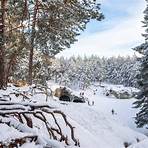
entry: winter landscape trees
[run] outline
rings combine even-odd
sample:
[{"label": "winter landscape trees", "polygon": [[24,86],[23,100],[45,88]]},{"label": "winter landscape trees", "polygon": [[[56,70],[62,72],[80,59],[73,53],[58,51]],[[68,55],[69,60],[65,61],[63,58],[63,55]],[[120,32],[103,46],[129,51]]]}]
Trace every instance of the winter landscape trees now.
[{"label": "winter landscape trees", "polygon": [[[144,13],[144,27],[146,27],[146,33],[142,35],[146,38],[144,43],[134,49],[140,53],[140,57],[132,56],[122,56],[106,58],[94,55],[86,56],[71,56],[70,58],[60,57],[56,57],[56,55],[76,42],[79,35],[85,30],[88,23],[92,20],[101,21],[104,17],[100,10],[100,5],[97,0],[1,0],[0,3],[0,129],[0,147],[20,147],[28,143],[33,145],[33,147],[53,147],[58,148],[69,147],[81,147],[81,138],[82,142],[82,148],[109,148],[124,147],[135,148],[134,144],[140,143],[142,140],[147,146],[148,141],[145,135],[147,131],[140,134],[134,131],[136,128],[134,123],[127,123],[130,121],[134,122],[133,117],[137,110],[132,109],[133,101],[136,108],[140,108],[140,110],[136,115],[136,123],[138,127],[148,126],[148,32],[148,5]],[[124,125],[128,124],[128,129],[115,121],[126,120],[122,121]],[[134,97],[138,89],[140,89],[136,102]],[[60,95],[55,95],[55,90],[62,90]],[[122,114],[128,110],[130,113],[126,117]],[[18,84],[19,80],[23,82],[23,88]],[[65,98],[66,97],[69,102],[62,102]],[[11,132],[10,136],[6,134],[9,130]],[[3,133],[7,135],[3,140]],[[83,105],[77,104],[78,102],[84,103]],[[75,102],[70,101],[75,99]],[[87,141],[88,137],[91,139]]]},{"label": "winter landscape trees", "polygon": [[[46,76],[43,71],[40,74],[40,70],[47,71],[46,74],[52,73],[47,69],[47,65],[51,63],[50,60],[58,53],[66,48],[69,48],[71,44],[78,40],[75,38],[85,29],[88,22],[93,19],[99,21],[103,20],[103,16],[100,10],[100,5],[94,0],[84,0],[80,1],[74,0],[35,0],[1,0],[0,3],[0,87],[1,91],[0,118],[0,125],[10,129],[10,132],[13,128],[18,133],[17,137],[12,136],[9,140],[4,141],[0,140],[0,147],[18,147],[28,142],[33,143],[42,147],[55,147],[56,144],[51,140],[65,141],[65,145],[70,145],[70,139],[73,140],[75,146],[80,146],[78,139],[75,138],[74,127],[69,122],[65,114],[61,111],[57,110],[53,107],[46,104],[44,105],[38,104],[28,97],[29,92],[27,91],[19,92],[16,90],[10,93],[1,89],[7,89],[8,81],[16,78],[27,81],[30,86],[36,78],[38,83],[38,79],[45,79],[42,83],[46,82]],[[43,86],[39,87],[35,86],[33,89],[38,89],[39,93],[52,97],[52,91],[48,92]],[[11,93],[16,97],[15,102],[10,96]],[[41,127],[43,136],[40,135],[38,130],[40,129],[39,124]],[[70,130],[66,135],[61,130],[68,131],[68,126]],[[4,99],[3,91],[7,93],[5,97],[8,99]],[[65,129],[61,124],[63,119],[65,125]],[[22,96],[23,100],[19,100],[20,96]],[[33,91],[30,89],[33,98]],[[60,119],[59,124],[56,118]],[[53,118],[47,117],[47,114],[52,117]],[[69,133],[71,138],[68,137]],[[27,101],[24,98],[29,99]],[[53,120],[55,124],[52,124]],[[28,104],[24,103],[28,102]]]},{"label": "winter landscape trees", "polygon": [[140,72],[137,76],[138,84],[140,88],[140,92],[137,97],[138,100],[134,103],[135,105],[135,107],[140,108],[140,110],[137,114],[136,118],[136,122],[139,128],[140,127],[147,126],[148,124],[148,3],[146,0],[147,4],[147,7],[144,12],[144,19],[143,23],[145,28],[146,28],[145,33],[143,35],[145,38],[145,43],[144,43],[134,49],[137,51],[141,54],[141,57],[139,58],[140,64]]},{"label": "winter landscape trees", "polygon": [[[122,57],[102,58],[95,56],[92,55],[91,57],[83,57],[85,58],[79,57],[72,57],[68,59],[62,57],[58,59],[58,58],[54,60],[53,64],[48,66],[48,68],[52,71],[58,71],[51,74],[53,75],[50,79],[54,80],[60,84],[65,85],[69,87],[75,88],[77,87],[82,88],[86,88],[92,84],[96,82],[100,83],[103,82],[120,85],[137,87],[136,75],[139,73],[139,63],[136,59],[136,57]],[[40,71],[42,74],[43,72]]]},{"label": "winter landscape trees", "polygon": [[[92,0],[82,1],[43,1],[38,0],[34,1],[30,0],[13,1],[2,0],[1,3],[1,65],[1,71],[0,76],[1,74],[1,88],[6,86],[9,75],[12,68],[12,62],[14,65],[19,54],[19,57],[24,50],[23,56],[25,55],[29,57],[29,61],[28,70],[29,68],[28,80],[29,84],[32,84],[33,61],[33,57],[35,50],[40,51],[44,55],[48,56],[49,58],[53,57],[62,50],[66,47],[70,47],[70,45],[76,41],[76,36],[80,35],[80,31],[85,29],[86,25],[91,19],[95,19],[99,21],[102,20],[103,16],[100,12],[100,6],[96,2]],[[10,53],[12,54],[10,57]],[[10,59],[9,61],[8,56]]]}]

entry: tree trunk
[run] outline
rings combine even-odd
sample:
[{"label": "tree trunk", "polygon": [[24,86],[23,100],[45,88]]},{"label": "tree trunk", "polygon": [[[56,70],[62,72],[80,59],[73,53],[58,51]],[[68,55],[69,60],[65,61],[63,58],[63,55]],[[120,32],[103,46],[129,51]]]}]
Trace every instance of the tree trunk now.
[{"label": "tree trunk", "polygon": [[0,89],[4,89],[2,88],[6,87],[5,76],[5,52],[4,41],[5,43],[4,36],[4,27],[5,23],[4,25],[5,10],[6,4],[6,0],[1,0],[0,5]]},{"label": "tree trunk", "polygon": [[32,77],[33,79],[32,74],[33,62],[34,48],[35,32],[36,34],[35,29],[37,16],[38,6],[38,0],[36,0],[36,2],[34,8],[33,20],[31,21],[33,21],[32,26],[32,30],[30,44],[30,48],[29,63],[29,69],[28,82],[31,86],[32,84]]}]

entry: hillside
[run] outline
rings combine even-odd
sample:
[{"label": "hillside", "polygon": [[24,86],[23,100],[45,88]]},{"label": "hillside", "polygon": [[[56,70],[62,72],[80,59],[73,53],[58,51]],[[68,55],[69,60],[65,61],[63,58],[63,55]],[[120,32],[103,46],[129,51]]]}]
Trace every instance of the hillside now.
[{"label": "hillside", "polygon": [[[47,103],[43,94],[37,94],[31,97],[31,103],[30,100],[24,100],[22,103],[22,99],[18,99],[16,103],[29,104],[33,104],[48,105],[53,107],[57,110],[59,110],[66,114],[67,118],[71,125],[75,127],[74,130],[76,139],[79,139],[80,145],[81,148],[125,148],[126,146],[130,146],[130,148],[146,148],[139,145],[148,145],[147,138],[143,133],[148,132],[145,130],[137,130],[136,126],[135,126],[133,118],[137,110],[131,108],[133,103],[134,99],[120,100],[113,97],[108,97],[104,95],[105,88],[109,87],[113,87],[116,89],[133,89],[131,88],[124,88],[120,86],[116,86],[108,85],[103,88],[96,85],[91,87],[84,92],[85,96],[87,96],[90,102],[94,101],[94,106],[86,104],[88,103],[83,103],[63,102],[58,100],[58,98],[53,97],[49,97]],[[39,130],[35,127],[31,130],[27,130],[23,133],[19,131],[12,126],[11,127],[5,124],[0,124],[0,128],[2,129],[0,133],[0,142],[6,141],[4,142],[11,140],[12,138],[23,137],[29,134],[31,136],[35,135],[40,132],[40,138],[43,140],[42,144],[37,144],[36,142],[26,143],[21,146],[27,148],[28,146],[33,147],[44,147],[43,143],[47,140],[47,133],[45,132],[44,125],[38,121],[34,120],[35,124],[41,128]],[[53,147],[75,147],[73,142],[69,140],[69,146],[65,146],[64,142],[60,143],[55,141],[56,140],[51,140],[50,143]],[[62,128],[63,132],[69,135],[68,126],[66,126],[59,115],[56,120],[59,120],[59,124]],[[17,88],[11,86],[7,91],[1,91],[1,96],[8,94]],[[17,97],[13,96],[11,102],[16,102],[16,98]],[[47,117],[49,120],[51,125],[53,125],[51,118]],[[51,84],[53,89],[59,86]],[[26,91],[28,87],[23,88],[18,89]],[[73,91],[78,94],[81,90]],[[116,114],[112,114],[112,110],[113,108]],[[97,92],[94,95],[94,90]]]}]

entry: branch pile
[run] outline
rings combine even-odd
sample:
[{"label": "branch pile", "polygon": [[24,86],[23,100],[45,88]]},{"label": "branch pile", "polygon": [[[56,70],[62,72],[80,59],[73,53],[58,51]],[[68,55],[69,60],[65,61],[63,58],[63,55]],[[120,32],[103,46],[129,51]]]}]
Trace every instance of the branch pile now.
[{"label": "branch pile", "polygon": [[50,97],[51,99],[52,95],[52,90],[48,87],[47,87],[40,85],[32,85],[32,86],[24,88],[23,87],[21,88],[22,87],[19,88],[10,86],[10,87],[9,91],[1,90],[0,95],[0,101],[9,101],[7,100],[11,101],[15,100],[16,102],[16,100],[21,101],[32,101],[33,96],[38,95],[42,95],[42,99],[46,101],[47,102]]},{"label": "branch pile", "polygon": [[28,141],[31,142],[35,142],[35,144],[40,144],[46,146],[52,146],[54,141],[56,140],[63,143],[65,145],[69,145],[73,144],[76,146],[80,146],[78,139],[75,138],[74,132],[74,128],[71,124],[67,119],[66,115],[62,112],[61,111],[46,104],[27,103],[23,102],[24,103],[18,103],[9,101],[3,102],[5,101],[1,101],[0,104],[0,124],[4,124],[10,127],[14,128],[18,131],[22,133],[27,133],[29,134],[21,137],[13,138],[5,144],[5,142],[1,141],[0,142],[0,147],[4,147],[6,146],[10,147],[14,147],[18,145],[22,145]]}]

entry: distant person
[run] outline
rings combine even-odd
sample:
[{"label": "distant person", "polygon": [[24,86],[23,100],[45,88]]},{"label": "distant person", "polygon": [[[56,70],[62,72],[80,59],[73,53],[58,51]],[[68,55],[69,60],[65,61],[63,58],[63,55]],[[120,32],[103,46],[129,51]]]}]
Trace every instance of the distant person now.
[{"label": "distant person", "polygon": [[114,109],[111,110],[112,115],[117,115],[117,112],[116,114]]}]

